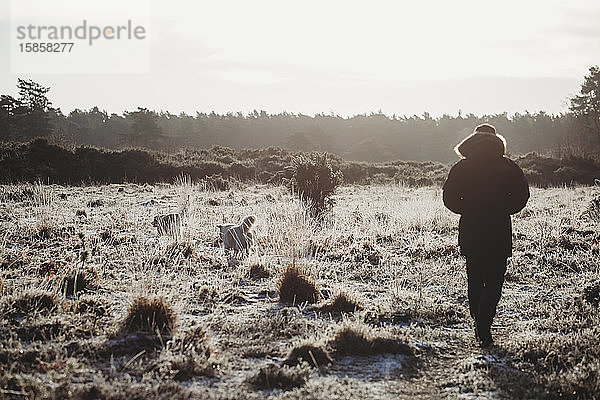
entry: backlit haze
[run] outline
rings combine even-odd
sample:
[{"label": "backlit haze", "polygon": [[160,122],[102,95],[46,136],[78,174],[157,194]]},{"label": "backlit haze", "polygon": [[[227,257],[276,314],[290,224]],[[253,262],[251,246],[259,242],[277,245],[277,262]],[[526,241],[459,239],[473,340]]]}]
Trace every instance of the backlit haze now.
[{"label": "backlit haze", "polygon": [[[4,56],[0,62],[0,93],[15,94],[16,77],[29,78],[51,87],[50,99],[66,113],[75,108],[99,107],[117,113],[140,106],[177,113],[216,112],[264,110],[271,113],[285,111],[304,114],[327,113],[350,115],[380,110],[389,115],[413,115],[427,111],[436,116],[458,112],[479,114],[544,110],[552,114],[566,111],[568,98],[576,92],[589,67],[600,62],[600,2],[591,0],[564,1],[550,0],[488,2],[471,0],[453,1],[278,1],[151,1],[152,23],[148,30],[151,43],[151,72],[147,74],[59,74],[21,75],[11,74],[9,62]],[[1,2],[0,52],[7,55],[11,36],[9,2]]]}]

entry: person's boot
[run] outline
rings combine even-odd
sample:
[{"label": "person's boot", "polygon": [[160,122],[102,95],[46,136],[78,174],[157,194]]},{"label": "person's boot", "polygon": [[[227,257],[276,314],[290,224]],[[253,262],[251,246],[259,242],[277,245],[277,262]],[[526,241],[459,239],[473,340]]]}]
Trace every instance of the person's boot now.
[{"label": "person's boot", "polygon": [[493,345],[493,341],[490,330],[491,328],[490,324],[482,323],[478,323],[476,328],[479,335],[479,341],[482,347],[488,347],[492,345]]}]

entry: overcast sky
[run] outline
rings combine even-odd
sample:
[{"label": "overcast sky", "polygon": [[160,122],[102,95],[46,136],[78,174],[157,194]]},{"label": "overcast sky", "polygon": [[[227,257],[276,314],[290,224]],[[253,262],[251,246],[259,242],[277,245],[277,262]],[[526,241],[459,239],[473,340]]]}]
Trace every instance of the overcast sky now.
[{"label": "overcast sky", "polygon": [[[151,72],[146,74],[61,74],[11,75],[8,57],[3,56],[0,62],[0,93],[14,95],[17,77],[30,78],[51,87],[50,99],[66,113],[74,108],[88,108],[96,105],[111,112],[120,112],[141,106],[178,113],[266,110],[312,114],[320,112],[348,115],[381,110],[386,114],[409,115],[429,112],[434,115],[465,113],[477,114],[544,110],[553,113],[566,111],[569,97],[576,93],[589,67],[600,62],[600,0],[509,0],[495,2],[476,0],[426,1],[246,1],[177,1],[151,1],[152,22],[148,29],[151,42]],[[8,2],[1,1],[0,54],[9,54],[11,29]]]}]

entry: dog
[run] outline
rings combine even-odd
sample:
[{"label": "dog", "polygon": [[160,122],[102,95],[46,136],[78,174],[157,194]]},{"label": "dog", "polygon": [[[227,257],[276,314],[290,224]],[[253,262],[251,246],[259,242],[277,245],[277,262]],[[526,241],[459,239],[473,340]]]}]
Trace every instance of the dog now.
[{"label": "dog", "polygon": [[155,216],[151,226],[155,226],[159,235],[168,234],[178,234],[181,226],[181,215],[177,213],[171,213],[173,214],[159,215]]},{"label": "dog", "polygon": [[250,231],[252,226],[256,220],[256,216],[248,216],[243,219],[242,223],[238,225],[230,224],[225,224],[219,225],[221,239],[223,242],[225,250],[233,250],[235,258],[240,253],[248,255],[249,249],[253,243],[253,233]]}]

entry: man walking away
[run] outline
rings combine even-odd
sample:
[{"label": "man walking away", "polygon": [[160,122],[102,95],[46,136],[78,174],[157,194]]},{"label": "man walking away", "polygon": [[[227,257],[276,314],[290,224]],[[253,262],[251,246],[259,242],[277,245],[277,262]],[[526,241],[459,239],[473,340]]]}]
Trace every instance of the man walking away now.
[{"label": "man walking away", "polygon": [[506,141],[491,124],[483,124],[476,127],[474,132],[455,147],[455,151],[461,159],[451,169],[443,188],[443,198],[445,206],[453,212],[461,215],[459,226],[459,243],[462,254],[466,257],[469,305],[471,315],[475,322],[475,336],[482,346],[488,346],[493,343],[490,330],[500,298],[505,275],[507,258],[512,255],[512,228],[510,215],[518,212],[524,208],[530,195],[528,184],[520,167],[506,156]]}]

